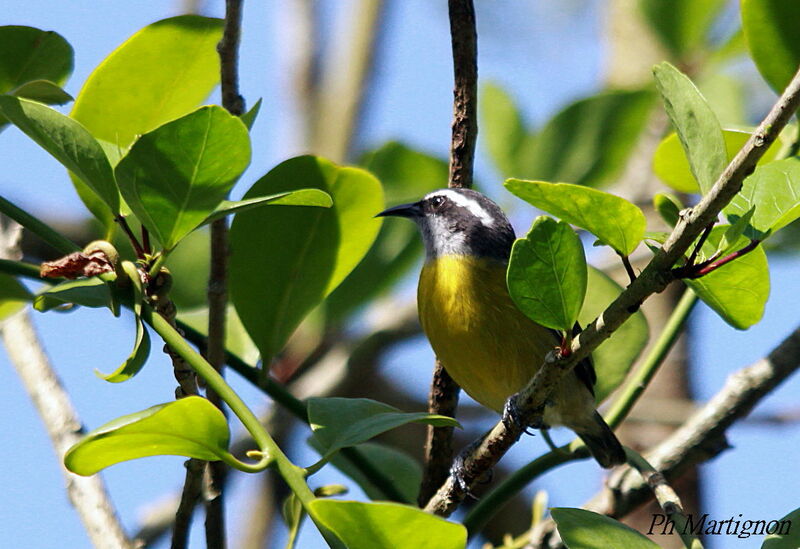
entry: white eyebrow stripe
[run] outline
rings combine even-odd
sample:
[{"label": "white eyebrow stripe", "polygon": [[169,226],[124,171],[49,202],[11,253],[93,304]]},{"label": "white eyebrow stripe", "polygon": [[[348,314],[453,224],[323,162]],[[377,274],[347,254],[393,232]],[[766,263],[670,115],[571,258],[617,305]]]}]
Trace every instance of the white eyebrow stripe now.
[{"label": "white eyebrow stripe", "polygon": [[436,196],[443,196],[451,200],[458,205],[467,209],[475,216],[480,219],[483,225],[489,227],[494,225],[495,221],[492,215],[488,212],[476,201],[462,194],[449,190],[441,190],[427,196],[426,199]]}]

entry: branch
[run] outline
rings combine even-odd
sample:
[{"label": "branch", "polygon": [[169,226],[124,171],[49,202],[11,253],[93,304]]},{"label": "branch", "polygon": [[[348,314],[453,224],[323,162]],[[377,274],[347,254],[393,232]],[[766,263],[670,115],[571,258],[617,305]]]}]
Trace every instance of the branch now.
[{"label": "branch", "polygon": [[[723,388],[684,424],[647,455],[648,461],[669,480],[679,477],[687,468],[711,459],[729,448],[726,438],[726,432],[735,422],[745,418],[759,402],[800,368],[800,327],[798,327],[764,358],[730,375]],[[604,490],[585,504],[584,508],[619,519],[624,517],[652,497],[646,484],[628,468],[623,468],[610,477]],[[554,525],[548,521],[542,524],[536,536],[539,546],[553,533]]]},{"label": "branch", "polygon": [[[513,398],[526,425],[540,420],[548,396],[561,377],[592,352],[641,306],[644,300],[654,293],[663,291],[674,278],[670,270],[705,228],[715,220],[721,210],[740,190],[744,179],[753,171],[758,161],[788,122],[800,103],[800,71],[799,70],[781,97],[746,143],[719,177],[715,184],[696,206],[681,218],[667,241],[637,278],[604,312],[573,340],[569,356],[549,356],[531,382]],[[496,463],[521,436],[522,430],[518,424],[506,424],[501,421],[464,461],[464,481],[469,488]],[[425,508],[429,511],[446,516],[453,512],[465,496],[465,492],[451,475]]]},{"label": "branch", "polygon": [[[477,35],[473,0],[448,0],[454,72],[454,116],[452,126],[448,188],[471,188],[473,180],[473,167],[478,128],[477,123]],[[453,450],[453,428],[427,426],[423,475],[418,502],[423,507],[447,477],[452,462]],[[434,368],[428,402],[429,413],[455,417],[460,389],[437,358]]]},{"label": "branch", "polygon": [[[82,477],[68,472],[61,463],[61,456],[80,439],[83,428],[82,423],[66,392],[43,349],[33,326],[28,312],[23,310],[7,319],[0,327],[0,333],[11,363],[15,368],[47,430],[56,453],[66,482],[67,495],[78,513],[94,546],[98,548],[133,548],[131,541],[127,538],[100,476]],[[10,257],[18,255],[19,230],[0,228],[0,256]]]}]

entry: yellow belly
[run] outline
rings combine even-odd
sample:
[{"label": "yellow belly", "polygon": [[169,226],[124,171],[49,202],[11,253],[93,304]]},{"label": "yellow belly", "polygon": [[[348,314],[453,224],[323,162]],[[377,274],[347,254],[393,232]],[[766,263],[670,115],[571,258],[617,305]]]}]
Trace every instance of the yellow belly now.
[{"label": "yellow belly", "polygon": [[495,261],[463,256],[445,256],[428,262],[422,270],[418,290],[418,304],[420,321],[434,351],[454,380],[476,401],[497,411],[501,411],[507,397],[521,389],[538,370],[546,353],[554,348],[558,343],[550,331],[530,320],[517,309],[508,294],[505,279],[505,265]]}]

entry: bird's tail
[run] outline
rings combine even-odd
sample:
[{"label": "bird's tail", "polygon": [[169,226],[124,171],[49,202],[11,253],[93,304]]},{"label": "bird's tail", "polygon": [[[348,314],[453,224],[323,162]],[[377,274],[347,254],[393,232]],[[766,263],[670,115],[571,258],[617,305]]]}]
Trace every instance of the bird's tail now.
[{"label": "bird's tail", "polygon": [[610,468],[625,463],[626,459],[625,452],[621,444],[613,432],[600,415],[595,410],[591,423],[576,431],[576,433],[584,442],[592,455],[603,468]]}]

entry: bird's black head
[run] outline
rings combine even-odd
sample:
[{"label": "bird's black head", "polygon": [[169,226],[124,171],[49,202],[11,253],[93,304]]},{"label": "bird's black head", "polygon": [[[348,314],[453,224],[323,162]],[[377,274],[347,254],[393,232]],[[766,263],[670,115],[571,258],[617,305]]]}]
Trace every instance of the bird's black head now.
[{"label": "bird's black head", "polygon": [[466,255],[491,258],[506,261],[515,238],[514,232],[507,218],[497,204],[479,192],[468,189],[442,189],[430,193],[418,202],[393,207],[381,212],[377,216],[394,216],[407,217],[415,221],[420,228],[429,259],[447,255]]}]

